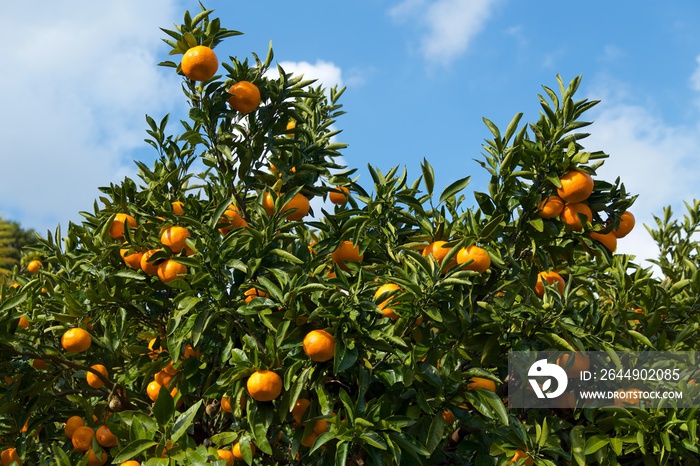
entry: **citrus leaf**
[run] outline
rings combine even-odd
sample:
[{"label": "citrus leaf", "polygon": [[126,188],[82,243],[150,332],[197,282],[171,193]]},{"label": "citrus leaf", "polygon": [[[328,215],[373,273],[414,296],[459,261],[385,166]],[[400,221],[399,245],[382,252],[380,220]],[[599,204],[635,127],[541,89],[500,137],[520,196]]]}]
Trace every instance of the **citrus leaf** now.
[{"label": "citrus leaf", "polygon": [[197,403],[190,407],[188,410],[177,417],[174,423],[170,439],[173,442],[175,442],[181,438],[186,432],[189,427],[192,423],[198,411],[202,404],[203,400],[201,398]]},{"label": "citrus leaf", "polygon": [[136,440],[130,443],[126,446],[114,457],[113,462],[118,463],[124,462],[133,458],[137,456],[148,449],[158,445],[158,443],[154,441],[146,439],[139,439],[141,440]]}]

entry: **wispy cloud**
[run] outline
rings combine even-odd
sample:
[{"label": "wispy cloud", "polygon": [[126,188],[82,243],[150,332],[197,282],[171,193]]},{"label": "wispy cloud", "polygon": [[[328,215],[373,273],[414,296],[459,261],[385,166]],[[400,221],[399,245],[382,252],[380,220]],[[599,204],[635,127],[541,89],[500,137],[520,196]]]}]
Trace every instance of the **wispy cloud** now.
[{"label": "wispy cloud", "polygon": [[422,56],[429,62],[440,65],[448,65],[466,52],[472,40],[484,27],[491,15],[494,8],[501,0],[439,0],[430,2],[423,0],[404,0],[389,11],[390,16],[398,21],[415,23],[421,32],[419,49]]},{"label": "wispy cloud", "polygon": [[173,24],[177,15],[174,0],[160,0],[146,3],[136,0],[104,3],[85,1],[66,3],[46,1],[11,3],[4,6],[6,36],[23,38],[6,49],[4,56],[5,70],[15,70],[0,74],[0,87],[7,89],[0,112],[3,145],[0,178],[0,215],[15,220],[42,233],[70,220],[79,220],[77,212],[91,209],[93,198],[98,195],[97,187],[134,175],[133,152],[144,147],[145,112],[158,117],[185,102],[180,96],[179,77],[155,65],[166,57],[158,25]]}]

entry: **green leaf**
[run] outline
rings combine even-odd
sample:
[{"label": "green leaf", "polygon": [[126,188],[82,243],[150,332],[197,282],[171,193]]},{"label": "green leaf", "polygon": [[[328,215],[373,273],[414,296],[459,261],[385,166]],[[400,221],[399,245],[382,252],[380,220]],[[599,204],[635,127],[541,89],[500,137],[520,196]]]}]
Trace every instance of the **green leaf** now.
[{"label": "green leaf", "polygon": [[270,254],[276,255],[286,261],[290,263],[297,264],[303,264],[302,260],[290,253],[281,249],[276,248],[270,251]]},{"label": "green leaf", "polygon": [[175,410],[175,406],[173,398],[166,387],[161,387],[153,408],[154,416],[159,424],[159,425],[164,426],[171,420]]},{"label": "green leaf", "polygon": [[630,335],[638,341],[652,349],[655,349],[654,345],[651,342],[646,336],[634,330],[628,330],[629,335]]},{"label": "green leaf", "polygon": [[586,440],[584,451],[584,455],[592,454],[609,444],[609,441],[607,437],[603,435],[594,435]]},{"label": "green leaf", "polygon": [[155,441],[144,439],[140,439],[132,442],[125,446],[113,459],[113,463],[120,463],[134,458],[143,452],[150,448],[154,447],[159,444]]},{"label": "green leaf", "polygon": [[65,452],[55,443],[53,446],[53,450],[55,461],[56,466],[72,466],[72,462]]},{"label": "green leaf", "polygon": [[361,436],[361,438],[365,443],[381,450],[387,450],[387,445],[380,435],[373,431],[365,431]]},{"label": "green leaf", "polygon": [[482,229],[478,236],[482,239],[486,239],[490,237],[496,230],[501,222],[504,220],[505,216],[504,214],[499,214],[491,219]]},{"label": "green leaf", "polygon": [[573,460],[577,463],[578,466],[585,466],[586,463],[584,449],[585,451],[584,427],[579,425],[572,428],[569,435],[571,447],[572,451],[571,452]]},{"label": "green leaf", "polygon": [[427,436],[425,443],[427,450],[431,453],[439,446],[442,441],[444,435],[445,427],[447,426],[447,422],[443,416],[442,412],[438,412],[433,418],[433,420],[428,431]]},{"label": "green leaf", "polygon": [[333,463],[337,466],[344,466],[346,465],[349,448],[350,444],[346,442],[340,441],[336,446],[335,463]]},{"label": "green leaf", "polygon": [[424,158],[421,164],[421,167],[423,174],[428,195],[432,195],[434,188],[435,177],[433,168],[425,158]]},{"label": "green leaf", "polygon": [[192,423],[196,416],[198,411],[202,404],[203,400],[201,398],[197,403],[190,407],[188,410],[177,417],[174,423],[171,435],[171,441],[175,442],[181,438],[186,432],[189,427]]},{"label": "green leaf", "polygon": [[466,188],[469,184],[471,176],[467,176],[456,181],[449,185],[442,193],[440,197],[439,203],[443,203],[449,198],[455,195],[460,191]]},{"label": "green leaf", "polygon": [[355,347],[349,348],[343,340],[336,343],[336,349],[334,361],[334,374],[337,374],[351,368],[355,364],[359,357],[359,350]]}]

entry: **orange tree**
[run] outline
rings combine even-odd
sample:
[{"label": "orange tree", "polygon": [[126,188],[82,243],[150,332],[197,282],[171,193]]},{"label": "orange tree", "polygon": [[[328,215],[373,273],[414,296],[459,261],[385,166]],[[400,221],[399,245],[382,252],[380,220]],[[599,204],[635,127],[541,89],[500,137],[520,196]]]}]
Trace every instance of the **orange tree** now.
[{"label": "orange tree", "polygon": [[[605,153],[585,151],[582,115],[597,102],[574,99],[579,77],[567,85],[558,77],[558,93],[545,86],[539,121],[521,126],[519,113],[503,132],[484,119],[493,137],[485,142],[481,165],[489,174],[488,192],[475,192],[476,205],[465,207],[468,176],[436,193],[432,166],[424,160],[418,180],[409,181],[406,170],[369,168],[374,186],[366,191],[349,170],[334,161],[345,145],[336,141],[342,89],[324,89],[278,68],[277,79],[268,72],[274,57],[220,61],[213,50],[223,39],[237,35],[204,10],[166,34],[173,55],[183,54],[182,61],[161,63],[184,75],[183,90],[191,109],[179,135],[166,133],[168,120],[147,118],[149,142],[159,155],[151,167],[138,161],[140,182],[131,179],[106,187],[83,222],[41,240],[22,266],[2,288],[0,306],[0,395],[0,444],[3,464],[234,464],[489,464],[698,464],[696,410],[643,410],[628,406],[612,409],[512,410],[506,408],[507,352],[514,350],[696,350],[700,285],[691,236],[700,218],[697,204],[682,228],[668,216],[655,233],[667,259],[660,265],[670,280],[661,281],[613,250],[635,222],[628,211],[634,200],[620,184],[595,177]],[[309,200],[329,197],[327,207],[311,212]]]}]

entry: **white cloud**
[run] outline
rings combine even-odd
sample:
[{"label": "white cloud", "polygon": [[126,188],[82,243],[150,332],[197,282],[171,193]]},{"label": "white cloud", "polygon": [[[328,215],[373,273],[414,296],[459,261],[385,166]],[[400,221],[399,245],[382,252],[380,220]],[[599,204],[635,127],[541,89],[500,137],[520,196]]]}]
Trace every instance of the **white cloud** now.
[{"label": "white cloud", "polygon": [[4,8],[6,36],[20,38],[4,51],[4,73],[0,74],[0,87],[6,90],[0,112],[1,139],[4,143],[0,176],[0,198],[11,201],[0,206],[0,216],[21,222],[24,227],[37,229],[42,234],[69,220],[80,221],[79,210],[92,210],[92,201],[99,193],[97,188],[135,174],[133,150],[147,147],[144,142],[145,114],[151,114],[158,120],[177,105],[185,109],[178,78],[171,69],[157,68],[157,62],[168,59],[158,26],[170,26],[179,15],[174,0],[103,2],[78,1],[65,3],[44,1],[7,3]]},{"label": "white cloud", "polygon": [[[313,85],[322,85],[327,89],[337,85],[339,87],[343,87],[342,69],[333,63],[322,60],[317,60],[313,64],[309,62],[305,61],[294,62],[290,61],[282,61],[279,64],[285,73],[291,73],[296,76],[303,75],[305,79],[315,79],[318,81]],[[267,74],[272,78],[278,78],[277,68],[271,68]]]},{"label": "white cloud", "polygon": [[638,263],[644,259],[657,258],[658,250],[644,226],[656,227],[653,216],[661,217],[664,206],[671,205],[680,217],[685,211],[682,202],[700,198],[700,187],[696,179],[700,163],[700,158],[697,157],[700,145],[700,128],[696,122],[692,125],[675,125],[666,121],[659,115],[638,103],[641,99],[623,85],[606,81],[598,83],[589,94],[591,98],[602,100],[594,114],[595,123],[588,128],[592,135],[582,142],[588,150],[602,150],[610,155],[598,172],[598,178],[613,181],[619,176],[629,193],[640,195],[631,210],[636,217],[637,225],[631,234],[618,242],[618,252],[637,255]]},{"label": "white cloud", "polygon": [[466,52],[473,38],[482,30],[499,0],[440,0],[429,2],[422,0],[404,0],[389,11],[390,16],[400,21],[409,21],[417,23],[422,32],[420,47],[420,52],[427,61],[442,65],[447,65]]}]

